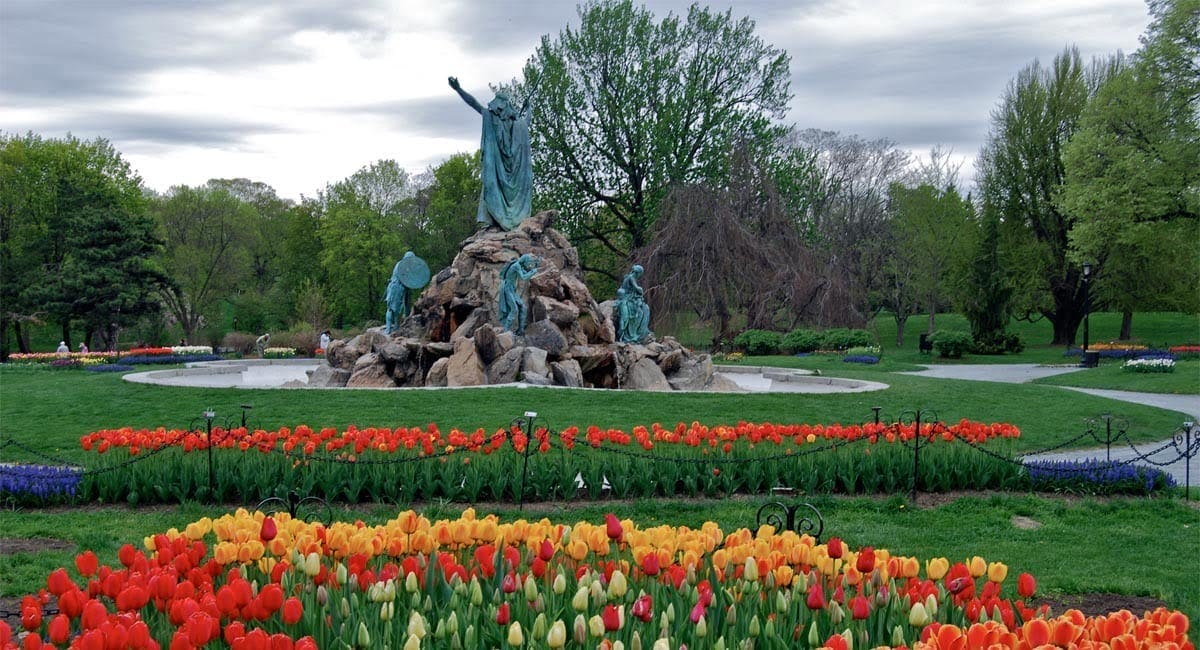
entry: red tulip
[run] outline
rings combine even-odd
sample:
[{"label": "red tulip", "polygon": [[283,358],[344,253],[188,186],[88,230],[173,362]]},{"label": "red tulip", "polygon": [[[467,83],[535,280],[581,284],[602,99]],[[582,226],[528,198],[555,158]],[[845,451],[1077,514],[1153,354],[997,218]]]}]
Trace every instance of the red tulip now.
[{"label": "red tulip", "polygon": [[24,639],[22,643],[25,650],[41,650],[42,646],[42,641],[39,635],[35,632],[30,632]]},{"label": "red tulip", "polygon": [[499,606],[496,618],[497,625],[507,625],[509,622],[511,617],[510,612],[510,606],[508,602],[504,602]]},{"label": "red tulip", "polygon": [[843,555],[843,544],[839,537],[831,537],[827,544],[828,556],[833,559],[840,559]]},{"label": "red tulip", "polygon": [[303,606],[300,600],[295,597],[289,597],[283,604],[282,618],[284,623],[288,625],[293,625],[300,621],[303,613]]},{"label": "red tulip", "polygon": [[660,571],[660,565],[658,556],[656,552],[652,551],[646,554],[642,560],[641,567],[644,574],[648,576],[656,576]]},{"label": "red tulip", "polygon": [[869,617],[870,609],[868,600],[864,597],[860,595],[854,597],[851,601],[851,606],[852,618],[855,620],[863,620]]},{"label": "red tulip", "polygon": [[318,650],[315,640],[310,636],[306,636],[299,639],[295,642],[293,650]]},{"label": "red tulip", "polygon": [[547,562],[553,558],[555,551],[554,545],[550,541],[549,539],[543,539],[539,549],[538,558],[539,558]]},{"label": "red tulip", "polygon": [[276,633],[270,636],[270,650],[294,650],[294,644],[291,638],[282,633]]},{"label": "red tulip", "polygon": [[518,588],[518,582],[514,573],[508,573],[502,578],[501,587],[502,591],[507,594],[514,593]]},{"label": "red tulip", "polygon": [[1023,573],[1018,576],[1017,588],[1018,594],[1023,598],[1029,598],[1036,592],[1036,582],[1033,576],[1028,573]]},{"label": "red tulip", "polygon": [[875,563],[875,554],[872,547],[864,547],[859,553],[857,557],[856,566],[857,570],[864,574],[869,574],[873,571]]},{"label": "red tulip", "polygon": [[823,610],[826,606],[826,602],[823,589],[820,582],[814,582],[808,592],[806,604],[809,609],[814,610]]},{"label": "red tulip", "polygon": [[263,608],[268,614],[272,614],[277,611],[282,607],[284,600],[283,590],[278,584],[270,583],[261,588],[258,598]]},{"label": "red tulip", "polygon": [[96,573],[98,566],[98,559],[94,552],[90,550],[86,551],[76,556],[75,561],[76,568],[81,575],[85,577],[91,577]]},{"label": "red tulip", "polygon": [[606,631],[615,631],[620,629],[620,615],[617,608],[614,605],[610,604],[605,606],[601,613],[601,618],[604,623]]},{"label": "red tulip", "polygon": [[650,622],[653,616],[653,602],[650,594],[642,594],[634,603],[631,609],[631,613],[634,617],[638,618],[644,622]]},{"label": "red tulip", "polygon": [[606,522],[606,533],[610,540],[620,540],[623,535],[623,528],[619,519],[611,513],[608,513],[605,518]]},{"label": "red tulip", "polygon": [[149,600],[149,595],[145,589],[136,585],[130,585],[121,591],[115,600],[118,611],[134,611],[139,610],[146,605]]},{"label": "red tulip", "polygon": [[50,573],[47,579],[47,588],[50,593],[56,596],[60,596],[71,588],[76,586],[63,568],[57,568]]},{"label": "red tulip", "polygon": [[94,629],[99,627],[107,618],[107,611],[104,605],[100,602],[96,600],[90,600],[84,605],[81,617],[82,629]]},{"label": "red tulip", "polygon": [[274,539],[277,535],[277,527],[276,523],[272,517],[266,517],[262,523],[260,531],[260,539],[264,542],[268,542]]},{"label": "red tulip", "polygon": [[22,607],[21,614],[21,624],[24,629],[28,631],[33,631],[39,628],[42,623],[42,612],[40,607]]}]

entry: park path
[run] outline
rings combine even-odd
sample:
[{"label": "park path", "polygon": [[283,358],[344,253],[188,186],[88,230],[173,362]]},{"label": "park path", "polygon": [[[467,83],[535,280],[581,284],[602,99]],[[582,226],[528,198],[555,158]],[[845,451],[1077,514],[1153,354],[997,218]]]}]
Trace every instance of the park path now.
[{"label": "park path", "polygon": [[[1187,439],[1181,438],[1177,440],[1168,439],[1131,446],[1122,441],[1112,448],[1110,456],[1103,447],[1029,456],[1032,460],[1077,461],[1092,459],[1110,459],[1117,462],[1126,461],[1144,455],[1154,463],[1163,463],[1160,468],[1168,473],[1181,485],[1187,483],[1190,468],[1190,486],[1200,486],[1200,454],[1193,454],[1191,458],[1182,458],[1180,452],[1185,449]],[[900,373],[934,378],[1009,383],[1025,383],[1038,378],[1078,371],[1079,367],[1045,367],[1032,364],[977,364],[927,367],[926,370]],[[1192,423],[1200,419],[1200,395],[1176,395],[1060,386],[1065,390],[1071,390],[1105,398],[1171,410],[1185,415]],[[1193,427],[1192,442],[1195,448],[1200,428]]]}]

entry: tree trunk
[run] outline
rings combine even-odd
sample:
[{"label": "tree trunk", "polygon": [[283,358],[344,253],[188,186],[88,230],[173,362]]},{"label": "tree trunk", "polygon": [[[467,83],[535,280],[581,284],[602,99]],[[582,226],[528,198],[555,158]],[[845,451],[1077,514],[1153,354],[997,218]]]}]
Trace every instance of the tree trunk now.
[{"label": "tree trunk", "polygon": [[894,318],[896,325],[896,344],[897,348],[901,348],[903,346],[904,332],[904,327],[906,322],[909,317],[907,314],[903,315],[897,312],[893,312]]},{"label": "tree trunk", "polygon": [[935,330],[936,305],[936,301],[931,297],[929,308],[927,330],[926,334],[932,334]]},{"label": "tree trunk", "polygon": [[18,320],[13,322],[13,326],[19,352],[24,353],[30,353],[30,348],[28,334],[21,326],[21,322]]},{"label": "tree trunk", "polygon": [[1083,318],[1082,313],[1076,313],[1064,314],[1060,313],[1052,314],[1046,314],[1047,319],[1052,323],[1053,331],[1053,339],[1050,345],[1060,345],[1067,346],[1074,345],[1076,341],[1076,336]]},{"label": "tree trunk", "polygon": [[62,340],[66,345],[68,349],[72,349],[71,348],[72,343],[70,337],[69,322],[69,318],[63,322],[62,327]]},{"label": "tree trunk", "polygon": [[1122,313],[1122,320],[1120,330],[1119,339],[1123,341],[1130,340],[1132,337],[1131,332],[1133,313],[1131,310],[1124,310]]}]

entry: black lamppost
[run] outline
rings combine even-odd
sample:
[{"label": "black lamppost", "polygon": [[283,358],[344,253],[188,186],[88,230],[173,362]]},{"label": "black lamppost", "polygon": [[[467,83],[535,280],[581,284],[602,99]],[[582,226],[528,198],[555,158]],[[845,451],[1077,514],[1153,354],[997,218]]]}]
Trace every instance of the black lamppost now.
[{"label": "black lamppost", "polygon": [[1083,365],[1086,367],[1092,367],[1091,360],[1088,355],[1089,339],[1090,294],[1089,289],[1092,266],[1090,262],[1083,263],[1083,284],[1084,318],[1083,341]]}]

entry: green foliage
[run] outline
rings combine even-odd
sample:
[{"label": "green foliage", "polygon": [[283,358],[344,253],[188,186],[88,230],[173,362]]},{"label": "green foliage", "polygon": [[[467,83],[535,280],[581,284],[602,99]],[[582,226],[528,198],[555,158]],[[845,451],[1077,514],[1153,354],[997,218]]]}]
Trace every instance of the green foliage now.
[{"label": "green foliage", "polygon": [[428,197],[428,207],[420,229],[410,236],[410,248],[427,262],[434,272],[449,266],[458,252],[460,243],[475,231],[478,225],[475,218],[481,190],[480,169],[480,157],[478,152],[473,154],[459,153],[451,156],[433,169],[433,183],[423,191]]},{"label": "green foliage", "polygon": [[320,219],[321,264],[332,291],[328,293],[335,319],[358,323],[380,316],[384,311],[384,290],[393,266],[406,249],[400,235],[401,226],[413,218],[411,200],[414,190],[406,172],[393,160],[382,160],[363,168],[346,179],[327,187],[320,197],[323,214]]},{"label": "green foliage", "polygon": [[206,323],[214,323],[220,320],[219,301],[235,293],[240,284],[251,277],[248,243],[252,238],[256,220],[256,210],[223,188],[175,186],[164,197],[155,197],[150,207],[165,243],[162,264],[173,282],[161,291],[164,304],[182,329],[184,337],[191,341]]},{"label": "green foliage", "polygon": [[783,342],[783,335],[778,332],[754,329],[749,329],[738,334],[734,339],[734,345],[748,354],[755,355],[777,354]]},{"label": "green foliage", "polygon": [[1195,245],[1200,208],[1200,164],[1200,123],[1193,104],[1200,91],[1200,79],[1179,72],[1195,68],[1200,51],[1200,40],[1194,35],[1200,27],[1200,14],[1194,2],[1152,3],[1151,8],[1155,20],[1131,66],[1120,60],[1081,116],[1079,128],[1062,153],[1067,177],[1058,202],[1078,220],[1070,235],[1074,262],[1091,261],[1098,264],[1093,297],[1126,312],[1151,308],[1197,309],[1200,299],[1194,288],[1200,283],[1200,250]]},{"label": "green foliage", "polygon": [[1083,296],[1080,267],[1068,259],[1068,234],[1076,221],[1054,201],[1064,182],[1062,150],[1074,132],[1098,74],[1087,74],[1077,49],[1072,46],[1060,53],[1048,67],[1036,61],[1023,68],[1009,84],[993,114],[989,136],[979,158],[979,178],[985,213],[993,210],[1005,230],[1003,240],[1016,261],[1010,268],[1021,271],[1015,282],[1024,312],[1041,314],[1054,324],[1053,344],[1071,344],[1083,315]]},{"label": "green foliage", "polygon": [[787,333],[783,338],[781,345],[782,350],[790,354],[799,353],[807,353],[815,351],[820,348],[823,341],[822,334],[810,329],[798,328]]},{"label": "green foliage", "polygon": [[877,343],[874,336],[870,331],[860,329],[838,328],[831,328],[822,333],[821,349],[832,350],[845,350],[852,347],[873,346]]},{"label": "green foliage", "polygon": [[625,0],[600,0],[582,4],[578,28],[567,27],[555,37],[545,36],[525,70],[525,86],[537,86],[533,101],[533,149],[537,204],[562,211],[565,231],[576,243],[591,240],[621,258],[648,243],[658,204],[670,183],[720,178],[732,141],[745,137],[768,148],[776,132],[769,119],[783,116],[789,96],[789,56],[756,37],[753,22],[693,4],[685,17],[670,15],[659,20],[648,10]]},{"label": "green foliage", "polygon": [[1024,342],[1019,335],[1014,332],[1002,332],[983,338],[975,338],[971,351],[977,354],[988,355],[997,355],[1005,353],[1019,354],[1024,348]]},{"label": "green foliage", "polygon": [[88,142],[73,138],[45,140],[31,133],[24,136],[0,136],[0,262],[5,280],[0,285],[0,323],[6,345],[10,322],[20,326],[49,319],[60,323],[63,338],[70,344],[69,325],[74,318],[81,320],[85,334],[98,334],[104,343],[113,343],[117,328],[131,326],[141,317],[159,310],[153,292],[166,279],[152,259],[159,246],[147,217],[141,181],[110,143],[100,138]]},{"label": "green foliage", "polygon": [[935,350],[941,357],[956,359],[961,358],[963,354],[971,351],[974,346],[974,342],[970,334],[963,332],[940,330],[934,332],[929,339],[933,345]]}]

